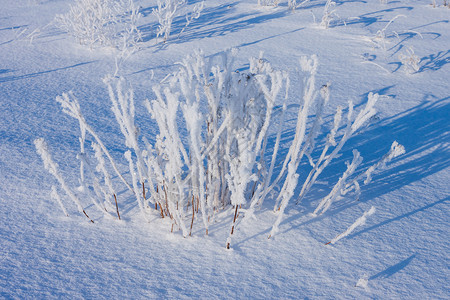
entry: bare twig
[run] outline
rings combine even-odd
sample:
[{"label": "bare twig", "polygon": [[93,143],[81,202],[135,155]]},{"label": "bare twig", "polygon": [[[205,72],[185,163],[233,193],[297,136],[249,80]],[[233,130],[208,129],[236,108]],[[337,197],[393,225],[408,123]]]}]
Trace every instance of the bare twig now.
[{"label": "bare twig", "polygon": [[116,208],[116,210],[119,220],[121,220],[121,218],[119,212],[118,204],[117,199],[115,193],[114,196]]}]

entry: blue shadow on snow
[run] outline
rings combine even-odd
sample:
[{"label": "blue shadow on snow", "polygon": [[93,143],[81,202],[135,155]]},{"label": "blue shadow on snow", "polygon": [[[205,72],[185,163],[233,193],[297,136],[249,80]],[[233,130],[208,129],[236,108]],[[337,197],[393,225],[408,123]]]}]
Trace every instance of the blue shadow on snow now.
[{"label": "blue shadow on snow", "polygon": [[412,260],[416,257],[416,254],[414,254],[402,261],[374,275],[369,278],[368,279],[368,280],[372,280],[380,278],[386,278],[390,277],[403,269],[410,264]]},{"label": "blue shadow on snow", "polygon": [[[96,61],[91,61],[87,62],[84,62],[69,66],[57,68],[50,70],[43,71],[22,75],[12,76],[0,77],[0,83],[18,80],[30,78],[35,77],[53,72],[72,68],[77,67],[95,62]],[[7,72],[0,72],[0,74],[5,73]]]}]

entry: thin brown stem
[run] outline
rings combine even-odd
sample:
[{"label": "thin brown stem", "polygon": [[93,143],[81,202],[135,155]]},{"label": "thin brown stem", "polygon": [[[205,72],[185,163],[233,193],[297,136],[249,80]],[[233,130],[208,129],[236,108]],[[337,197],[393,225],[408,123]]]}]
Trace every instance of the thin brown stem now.
[{"label": "thin brown stem", "polygon": [[145,184],[143,181],[142,183],[143,194],[144,202],[146,199]]},{"label": "thin brown stem", "polygon": [[[238,205],[235,205],[235,210],[232,226],[230,236],[231,239],[232,234],[233,236],[236,221],[238,212]],[[230,249],[230,242],[227,242],[226,249]]]},{"label": "thin brown stem", "polygon": [[[160,195],[159,194],[159,187],[157,183],[156,188],[156,194]],[[156,198],[155,201],[155,210],[158,210],[158,206]]]},{"label": "thin brown stem", "polygon": [[235,222],[236,222],[238,210],[238,206],[236,205],[234,217],[233,222],[231,233],[231,236],[234,232]]},{"label": "thin brown stem", "polygon": [[90,220],[90,222],[94,223],[94,221],[89,217],[85,211],[84,209],[83,211],[84,215]]},{"label": "thin brown stem", "polygon": [[196,212],[198,214],[200,204],[199,199],[199,197],[197,197],[197,201]]},{"label": "thin brown stem", "polygon": [[[166,201],[165,205],[166,207],[165,209],[166,213],[166,217],[168,212],[169,214],[170,215],[170,213],[168,205],[168,200],[167,187],[163,181],[164,189],[165,199]],[[171,218],[172,220],[172,217],[170,216]]]},{"label": "thin brown stem", "polygon": [[194,205],[194,195],[192,195],[192,218],[191,223],[189,236],[191,236],[192,232],[193,225],[194,221],[195,212]]},{"label": "thin brown stem", "polygon": [[164,214],[163,209],[161,203],[160,205],[160,209],[161,217],[164,218]]},{"label": "thin brown stem", "polygon": [[116,206],[116,210],[118,217],[119,220],[121,220],[121,218],[119,212],[118,204],[117,199],[115,193],[114,196]]}]

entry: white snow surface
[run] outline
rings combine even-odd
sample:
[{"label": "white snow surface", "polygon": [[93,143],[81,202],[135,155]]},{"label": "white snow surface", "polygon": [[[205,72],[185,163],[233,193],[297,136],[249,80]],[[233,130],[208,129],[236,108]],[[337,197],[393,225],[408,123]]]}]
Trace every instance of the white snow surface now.
[{"label": "white snow surface", "polygon": [[[248,59],[262,51],[273,67],[290,72],[291,82],[290,103],[297,103],[301,93],[298,61],[301,56],[317,54],[319,61],[317,80],[319,84],[331,83],[331,106],[324,120],[330,124],[334,108],[351,100],[356,104],[365,103],[369,91],[385,95],[377,104],[377,113],[366,127],[347,143],[340,157],[326,169],[305,200],[298,205],[291,200],[276,236],[268,240],[270,229],[277,217],[269,203],[255,213],[256,219],[238,223],[230,251],[224,247],[233,215],[231,208],[222,212],[217,219],[226,221],[211,226],[206,237],[200,219],[195,223],[192,237],[183,238],[180,232],[170,233],[170,223],[156,215],[148,222],[143,219],[131,194],[124,189],[120,192],[122,221],[105,218],[90,205],[86,205],[94,224],[78,212],[67,196],[59,193],[70,216],[66,216],[51,195],[52,186],[58,183],[45,169],[32,141],[43,137],[69,186],[77,187],[78,164],[77,159],[79,128],[76,121],[62,113],[54,98],[72,89],[86,118],[116,157],[122,157],[126,149],[111,109],[107,90],[101,79],[116,70],[110,50],[85,48],[76,44],[73,39],[50,24],[56,15],[68,11],[70,0],[0,0],[0,298],[9,299],[188,299],[330,299],[341,298],[364,299],[448,299],[450,295],[449,245],[450,155],[450,9],[441,6],[433,8],[430,1],[396,0],[336,1],[336,15],[328,30],[319,27],[326,0],[311,0],[293,12],[287,10],[287,0],[275,8],[259,8],[256,0],[206,0],[204,12],[178,37],[174,33],[165,46],[154,45],[154,20],[151,13],[156,1],[148,0],[136,1],[143,14],[141,29],[144,34],[143,48],[123,64],[122,75],[131,82],[135,91],[136,119],[144,136],[151,138],[157,132],[144,106],[145,98],[154,99],[151,88],[176,68],[174,64],[198,48],[210,56],[233,46],[239,49],[238,66],[248,69]],[[407,153],[395,159],[366,186],[362,184],[359,202],[349,196],[339,200],[324,214],[314,219],[311,215],[321,198],[328,194],[346,168],[344,162],[350,160],[354,148],[361,152],[366,168],[386,154],[394,139],[404,146]],[[324,245],[348,227],[373,205],[378,212],[335,245]],[[411,73],[398,57],[411,47],[420,59],[419,71]],[[376,34],[399,15],[386,29],[386,46],[377,47]],[[185,19],[179,18],[174,26],[181,30]],[[187,1],[190,6],[200,1]]]}]

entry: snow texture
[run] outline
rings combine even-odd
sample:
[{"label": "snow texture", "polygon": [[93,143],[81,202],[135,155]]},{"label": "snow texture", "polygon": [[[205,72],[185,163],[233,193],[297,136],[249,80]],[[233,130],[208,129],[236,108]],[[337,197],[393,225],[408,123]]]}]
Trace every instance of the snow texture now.
[{"label": "snow texture", "polygon": [[[324,26],[319,26],[324,16],[326,0],[276,1],[278,5],[260,6],[257,0],[206,0],[199,16],[187,26],[186,14],[172,20],[170,37],[166,43],[156,43],[158,19],[152,12],[158,7],[155,0],[133,1],[141,16],[136,20],[140,36],[139,47],[123,61],[115,48],[83,46],[54,24],[55,16],[67,14],[73,1],[31,0],[12,1],[0,0],[0,245],[0,299],[69,299],[114,298],[147,299],[175,298],[252,299],[347,299],[449,299],[449,288],[450,116],[449,73],[450,10],[441,2],[410,0],[386,1],[335,1]],[[281,183],[291,174],[286,187],[277,184],[266,194],[260,193],[250,202],[250,193],[233,200],[244,205],[237,212],[236,230],[231,239],[231,251],[224,248],[237,205],[214,211],[203,202],[212,219],[196,219],[191,228],[190,214],[174,216],[176,224],[169,218],[162,218],[148,194],[144,200],[140,180],[157,180],[146,176],[159,165],[152,155],[160,132],[157,121],[150,119],[147,98],[155,110],[159,92],[152,86],[170,84],[168,75],[178,71],[186,56],[201,48],[205,58],[218,57],[229,48],[238,48],[229,74],[248,74],[259,62],[259,52],[276,69],[289,76],[289,93],[281,89],[274,104],[266,139],[254,139],[268,154],[262,162],[241,143],[237,158],[256,161],[254,170],[265,170],[272,177],[260,184],[263,192],[283,172]],[[197,136],[198,122],[210,108],[196,103],[196,93],[187,82],[178,95],[191,100],[171,110],[167,136],[176,139],[193,152],[175,154],[202,161],[214,146],[202,153],[207,136]],[[298,60],[316,55],[318,62],[314,80],[317,90],[315,105],[305,111],[304,92],[309,89]],[[319,117],[306,122],[300,153],[294,146],[298,112]],[[291,188],[294,181],[305,182],[310,172],[320,168],[319,160],[328,164],[299,199],[302,187]],[[244,178],[248,191],[253,191],[253,181],[247,169],[235,169],[233,174]],[[311,215],[324,198],[333,200],[327,210],[315,217]],[[222,174],[199,163],[196,174]],[[304,155],[300,162],[293,156],[291,171],[284,159],[288,153]],[[348,131],[353,132],[333,158],[331,154]],[[377,210],[362,226],[361,214],[373,207]],[[200,1],[186,1],[186,11],[193,12]],[[275,201],[280,194],[284,211],[273,211]],[[342,179],[352,162],[359,162],[359,167]],[[117,91],[118,74],[128,81]],[[159,89],[165,100],[178,96]],[[189,78],[194,69],[209,69],[199,63],[196,68],[186,69]],[[114,80],[109,91],[102,78]],[[355,148],[364,161],[353,160]],[[331,246],[324,243],[346,235]],[[266,96],[276,92],[267,84]],[[199,186],[209,178],[195,178]],[[275,223],[277,234],[268,240]],[[207,105],[216,105],[213,93]],[[225,117],[227,111],[218,111],[217,117]],[[143,138],[136,146],[133,135]],[[186,188],[181,183],[170,192]],[[216,134],[225,128],[216,123]],[[110,94],[116,95],[116,105],[111,101]],[[61,104],[70,115],[61,114]],[[207,141],[217,143],[217,134]],[[209,235],[205,233],[204,221],[208,224]]]}]

